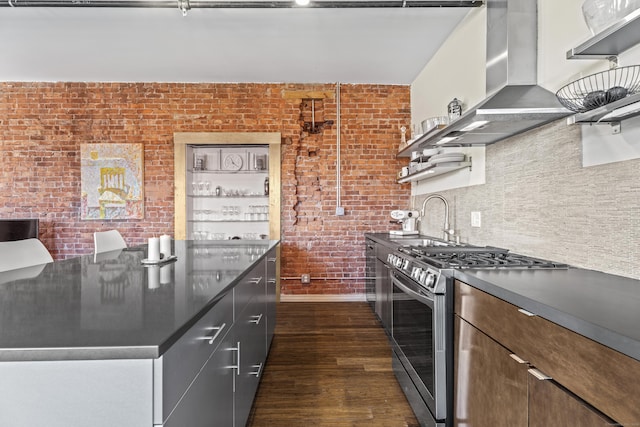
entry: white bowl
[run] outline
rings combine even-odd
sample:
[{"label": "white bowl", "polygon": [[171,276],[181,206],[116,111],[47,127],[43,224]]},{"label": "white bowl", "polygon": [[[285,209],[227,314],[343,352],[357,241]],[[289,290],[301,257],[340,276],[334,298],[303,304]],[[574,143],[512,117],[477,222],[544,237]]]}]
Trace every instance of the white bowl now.
[{"label": "white bowl", "polygon": [[609,27],[616,22],[622,19],[640,7],[640,0],[584,0],[582,7],[582,11],[585,22],[593,35],[597,34]]},{"label": "white bowl", "polygon": [[434,117],[428,118],[422,121],[421,126],[422,124],[423,133],[426,133],[432,129],[440,125],[447,125],[449,121],[448,122],[448,117],[444,116],[437,116],[439,117]]},{"label": "white bowl", "polygon": [[439,150],[439,148],[424,148],[422,154],[425,157],[429,157],[438,154]]}]

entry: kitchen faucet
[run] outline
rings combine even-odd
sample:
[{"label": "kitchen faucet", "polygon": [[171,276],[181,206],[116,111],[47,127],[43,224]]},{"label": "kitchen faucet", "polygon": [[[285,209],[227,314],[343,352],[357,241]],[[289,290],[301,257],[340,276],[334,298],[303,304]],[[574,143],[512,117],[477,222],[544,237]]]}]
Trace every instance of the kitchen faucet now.
[{"label": "kitchen faucet", "polygon": [[434,194],[429,196],[423,201],[422,206],[419,218],[421,224],[425,214],[425,207],[428,202],[433,199],[440,199],[444,204],[445,210],[444,227],[443,232],[444,230],[444,240],[449,242],[449,236],[454,234],[454,230],[449,229],[449,205],[446,199],[442,195]]}]

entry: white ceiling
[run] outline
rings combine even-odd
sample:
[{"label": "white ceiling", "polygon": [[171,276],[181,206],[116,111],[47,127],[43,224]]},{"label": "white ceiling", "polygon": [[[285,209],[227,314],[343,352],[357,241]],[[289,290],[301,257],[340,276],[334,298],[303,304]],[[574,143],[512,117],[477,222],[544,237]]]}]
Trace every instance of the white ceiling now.
[{"label": "white ceiling", "polygon": [[469,8],[378,8],[346,9],[342,8],[240,9],[191,9],[185,18],[178,9],[94,8],[71,8],[1,7],[0,16],[0,81],[199,82],[375,83],[384,84],[410,84],[455,27],[468,12]]}]

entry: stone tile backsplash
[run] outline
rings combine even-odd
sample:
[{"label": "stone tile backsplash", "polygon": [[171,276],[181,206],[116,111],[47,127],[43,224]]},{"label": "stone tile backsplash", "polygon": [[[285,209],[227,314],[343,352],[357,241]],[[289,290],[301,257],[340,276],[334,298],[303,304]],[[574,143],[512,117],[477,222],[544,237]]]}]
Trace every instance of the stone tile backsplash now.
[{"label": "stone tile backsplash", "polygon": [[[452,225],[463,242],[504,247],[516,252],[567,263],[572,265],[640,279],[640,163],[639,159],[582,168],[581,126],[567,126],[563,120],[486,147],[486,184],[440,192],[450,203]],[[434,200],[427,205],[427,215],[420,228],[424,234],[441,236],[443,209],[440,201]],[[480,228],[471,228],[471,211],[481,211],[482,223]],[[419,209],[427,194],[413,196],[413,205]]]}]

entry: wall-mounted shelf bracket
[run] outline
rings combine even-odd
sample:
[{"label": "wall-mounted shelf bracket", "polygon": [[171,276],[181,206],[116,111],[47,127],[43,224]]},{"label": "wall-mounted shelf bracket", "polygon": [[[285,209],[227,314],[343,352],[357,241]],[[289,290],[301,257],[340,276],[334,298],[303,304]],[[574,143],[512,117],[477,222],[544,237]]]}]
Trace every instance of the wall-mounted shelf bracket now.
[{"label": "wall-mounted shelf bracket", "polygon": [[612,134],[620,134],[621,132],[621,122],[612,122],[611,124],[610,122]]}]

